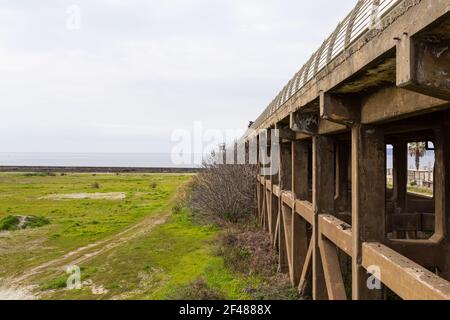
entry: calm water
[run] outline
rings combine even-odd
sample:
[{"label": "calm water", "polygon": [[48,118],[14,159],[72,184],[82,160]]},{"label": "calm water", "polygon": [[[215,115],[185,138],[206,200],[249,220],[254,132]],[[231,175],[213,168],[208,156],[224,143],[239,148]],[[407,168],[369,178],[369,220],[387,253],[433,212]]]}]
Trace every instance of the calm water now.
[{"label": "calm water", "polygon": [[102,167],[106,166],[129,167],[193,167],[196,165],[190,164],[174,164],[170,153],[164,154],[124,153],[0,153],[0,165],[33,166],[98,166]]},{"label": "calm water", "polygon": [[[35,166],[107,166],[130,167],[194,167],[197,165],[191,164],[174,164],[169,153],[164,154],[126,153],[0,153],[0,165]],[[426,155],[422,158],[420,164],[422,168],[433,166],[434,162],[434,151],[428,151]],[[387,168],[392,168],[392,150],[387,150]],[[408,167],[415,167],[415,162],[413,156],[408,158]]]}]

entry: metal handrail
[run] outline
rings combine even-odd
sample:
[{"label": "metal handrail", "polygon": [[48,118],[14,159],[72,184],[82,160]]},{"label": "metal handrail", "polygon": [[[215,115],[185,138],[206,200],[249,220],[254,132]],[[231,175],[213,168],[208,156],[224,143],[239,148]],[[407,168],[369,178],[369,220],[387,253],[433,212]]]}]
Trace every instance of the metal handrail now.
[{"label": "metal handrail", "polygon": [[272,102],[268,105],[260,116],[256,120],[252,126],[254,128],[258,127],[262,122],[278,110],[287,101],[301,89],[322,70],[364,34],[379,20],[386,14],[392,10],[401,0],[359,0],[354,8],[341,23],[340,22],[334,32],[325,40],[321,46],[283,88]]}]

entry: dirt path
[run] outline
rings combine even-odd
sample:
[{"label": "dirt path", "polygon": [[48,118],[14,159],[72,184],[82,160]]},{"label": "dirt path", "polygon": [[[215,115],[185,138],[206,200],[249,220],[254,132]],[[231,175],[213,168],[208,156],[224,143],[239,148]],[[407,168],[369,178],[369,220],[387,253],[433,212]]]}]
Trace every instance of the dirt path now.
[{"label": "dirt path", "polygon": [[27,286],[27,280],[40,273],[51,270],[65,270],[67,266],[74,265],[79,265],[97,256],[113,249],[130,240],[150,232],[155,226],[163,224],[169,215],[167,213],[163,215],[155,215],[148,217],[136,224],[118,233],[107,238],[72,251],[59,258],[54,259],[42,264],[29,269],[14,278],[4,279],[0,284],[0,300],[9,298],[16,299],[33,299],[29,285]]}]

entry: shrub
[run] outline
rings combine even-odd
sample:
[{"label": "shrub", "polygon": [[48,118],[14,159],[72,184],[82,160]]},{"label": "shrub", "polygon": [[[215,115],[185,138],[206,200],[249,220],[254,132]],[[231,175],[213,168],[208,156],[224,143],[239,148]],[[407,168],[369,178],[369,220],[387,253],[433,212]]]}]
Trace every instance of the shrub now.
[{"label": "shrub", "polygon": [[26,216],[25,219],[23,226],[23,228],[35,228],[50,224],[50,222],[47,218],[39,216]]},{"label": "shrub", "polygon": [[24,173],[23,176],[26,177],[43,177],[47,176],[47,173],[36,173],[31,172],[27,173]]},{"label": "shrub", "polygon": [[176,289],[174,293],[170,298],[172,300],[224,300],[225,296],[218,290],[209,286],[206,281],[202,278],[198,278],[187,285],[180,287]]},{"label": "shrub", "polygon": [[41,227],[42,226],[47,225],[51,222],[47,218],[43,217],[33,216],[16,216],[10,215],[5,217],[0,220],[0,231],[12,231],[20,229],[33,228]]},{"label": "shrub", "polygon": [[95,189],[99,189],[100,188],[100,184],[97,182],[95,182],[91,184],[91,188]]},{"label": "shrub", "polygon": [[270,237],[263,230],[255,229],[250,230],[228,230],[219,240],[218,254],[223,257],[226,266],[233,270],[244,274],[255,274],[263,276],[271,276],[275,274],[277,270],[278,257],[271,244]]},{"label": "shrub", "polygon": [[157,183],[156,182],[152,182],[150,185],[151,190],[152,189],[155,189],[157,187]]},{"label": "shrub", "polygon": [[180,204],[179,203],[175,204],[172,208],[172,213],[177,214],[181,212],[183,208],[184,207]]},{"label": "shrub", "polygon": [[245,230],[239,229],[230,230],[221,237],[219,241],[218,254],[223,257],[225,265],[233,271],[239,273],[246,275],[256,275],[261,280],[256,284],[251,285],[245,290],[251,299],[260,300],[295,300],[300,298],[296,288],[292,287],[287,275],[281,274],[277,272],[278,256],[271,244],[269,235],[262,230],[256,229],[249,229]]},{"label": "shrub", "polygon": [[19,217],[11,215],[5,217],[0,220],[0,231],[8,231],[17,230],[17,228],[20,222]]},{"label": "shrub", "polygon": [[254,287],[250,287],[246,289],[247,293],[251,296],[251,299],[258,300],[299,300],[300,298],[297,289],[292,286],[289,280],[286,275],[282,274],[276,274],[267,280],[258,285]]},{"label": "shrub", "polygon": [[210,160],[204,163],[202,169],[198,175],[194,177],[191,188],[192,190],[189,203],[192,211],[210,218],[220,219],[229,222],[236,222],[249,219],[252,215],[255,203],[255,185],[256,167],[252,165],[229,165],[217,164]]},{"label": "shrub", "polygon": [[52,290],[65,288],[67,285],[67,277],[65,276],[61,276],[51,280],[47,283],[45,283],[41,284],[41,290]]}]

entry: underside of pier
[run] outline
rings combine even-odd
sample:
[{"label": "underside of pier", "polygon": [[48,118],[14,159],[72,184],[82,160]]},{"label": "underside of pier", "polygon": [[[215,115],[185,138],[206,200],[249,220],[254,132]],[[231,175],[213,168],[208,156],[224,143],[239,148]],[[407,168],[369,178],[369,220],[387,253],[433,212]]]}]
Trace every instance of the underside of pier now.
[{"label": "underside of pier", "polygon": [[[377,15],[376,26],[364,25],[360,16],[380,5],[380,1],[363,0],[287,85],[251,127],[241,142],[248,145],[257,144],[260,158],[263,154],[270,160],[266,165],[258,164],[261,169],[279,161],[279,168],[262,170],[257,177],[257,214],[263,227],[270,233],[274,247],[279,251],[279,271],[289,275],[293,285],[298,287],[301,293],[314,299],[450,299],[450,181],[450,0],[412,0],[389,1],[389,7]],[[420,143],[433,155],[431,194],[422,194],[408,189],[408,165],[409,145]],[[274,130],[279,141],[277,149],[263,137],[269,130]],[[392,179],[387,182],[388,154],[392,159]],[[341,40],[342,48],[337,48]]]}]

